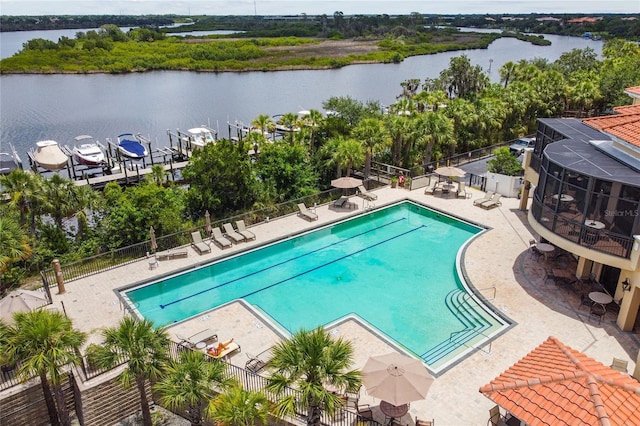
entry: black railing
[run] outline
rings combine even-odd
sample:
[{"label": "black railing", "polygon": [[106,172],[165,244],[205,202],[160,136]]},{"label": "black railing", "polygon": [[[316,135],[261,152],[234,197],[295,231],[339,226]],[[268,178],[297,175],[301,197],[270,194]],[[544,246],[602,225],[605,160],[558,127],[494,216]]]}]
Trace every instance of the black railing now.
[{"label": "black railing", "polygon": [[[76,280],[108,270],[136,262],[146,257],[148,253],[152,253],[151,240],[116,249],[74,262],[61,265],[62,275],[65,282]],[[339,196],[342,189],[333,189],[276,205],[211,222],[212,227],[220,227],[224,223],[231,222],[242,219],[248,225],[262,222],[296,212],[298,203],[304,203],[308,206],[326,203]],[[156,238],[158,252],[190,244],[192,231],[199,230],[204,234],[204,226]],[[41,271],[41,277],[44,286],[54,287],[57,283],[55,272],[52,267]]]},{"label": "black railing", "polygon": [[588,226],[588,218],[585,223],[574,220],[554,211],[541,203],[534,197],[532,204],[532,215],[541,225],[555,234],[569,241],[599,252],[623,258],[629,258],[634,239],[630,236],[618,234],[606,229],[598,229]]}]

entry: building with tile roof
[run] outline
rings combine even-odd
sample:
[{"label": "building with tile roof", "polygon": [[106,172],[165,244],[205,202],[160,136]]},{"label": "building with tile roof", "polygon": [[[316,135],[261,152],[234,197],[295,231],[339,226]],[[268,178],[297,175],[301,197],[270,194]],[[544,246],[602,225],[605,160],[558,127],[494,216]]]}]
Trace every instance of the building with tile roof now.
[{"label": "building with tile roof", "polygon": [[625,93],[632,97],[634,106],[635,105],[640,104],[640,86],[636,86],[625,89]]},{"label": "building with tile roof", "polygon": [[[535,147],[526,153],[524,163],[524,186],[520,209],[527,210],[530,190],[534,189],[528,216],[529,224],[542,238],[561,250],[569,252],[579,260],[575,275],[578,280],[595,282],[603,291],[609,293],[615,303],[607,307],[618,311],[617,324],[624,331],[633,330],[640,307],[640,103],[616,108],[611,115],[581,119],[547,118],[538,120]],[[640,87],[626,89],[627,94],[638,92],[640,101]]]},{"label": "building with tile roof", "polygon": [[629,375],[613,369],[564,344],[553,336],[548,339],[488,384],[479,388],[480,392],[506,410],[513,416],[530,425],[640,425],[640,382]]}]

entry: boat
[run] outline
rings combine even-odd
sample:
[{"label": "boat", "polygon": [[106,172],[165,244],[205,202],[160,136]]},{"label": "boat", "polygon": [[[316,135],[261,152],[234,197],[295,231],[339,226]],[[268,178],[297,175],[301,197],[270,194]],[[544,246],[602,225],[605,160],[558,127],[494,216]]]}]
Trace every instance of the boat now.
[{"label": "boat", "polygon": [[79,163],[88,166],[94,167],[103,165],[105,162],[105,156],[97,141],[95,141],[93,137],[88,135],[80,135],[74,138],[76,144],[72,151],[75,157]]},{"label": "boat", "polygon": [[199,149],[203,148],[206,144],[215,144],[216,140],[215,136],[216,132],[213,130],[203,126],[201,127],[192,128],[187,130],[188,138],[191,142],[191,144],[194,149],[199,148]]},{"label": "boat", "polygon": [[66,167],[68,162],[69,157],[64,153],[57,142],[52,140],[44,140],[36,143],[36,151],[31,151],[31,155],[34,161],[42,168],[52,171],[60,170]]},{"label": "boat", "polygon": [[135,135],[131,133],[123,133],[118,136],[118,150],[122,155],[131,159],[138,160],[143,158],[148,155],[147,149]]}]

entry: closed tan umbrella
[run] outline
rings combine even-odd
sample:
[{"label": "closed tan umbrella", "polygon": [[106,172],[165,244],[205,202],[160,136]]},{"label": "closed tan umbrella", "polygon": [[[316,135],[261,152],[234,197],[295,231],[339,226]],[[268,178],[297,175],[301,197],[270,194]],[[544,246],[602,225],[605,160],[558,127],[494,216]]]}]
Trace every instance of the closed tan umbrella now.
[{"label": "closed tan umbrella", "polygon": [[149,231],[150,233],[150,247],[152,251],[156,251],[158,247],[156,237],[154,228],[151,226]]},{"label": "closed tan umbrella", "polygon": [[414,401],[424,399],[434,379],[429,373],[423,363],[417,359],[395,352],[388,354],[369,358],[362,370],[363,382],[368,395],[381,399],[395,406],[399,406]]},{"label": "closed tan umbrella", "polygon": [[0,301],[0,317],[9,323],[13,323],[13,319],[12,317],[15,312],[27,312],[45,305],[49,302],[48,301],[45,293],[36,291],[19,289],[10,293],[2,299]]},{"label": "closed tan umbrella", "polygon": [[211,235],[212,231],[212,229],[210,217],[210,214],[207,209],[205,212],[205,231],[207,235]]}]

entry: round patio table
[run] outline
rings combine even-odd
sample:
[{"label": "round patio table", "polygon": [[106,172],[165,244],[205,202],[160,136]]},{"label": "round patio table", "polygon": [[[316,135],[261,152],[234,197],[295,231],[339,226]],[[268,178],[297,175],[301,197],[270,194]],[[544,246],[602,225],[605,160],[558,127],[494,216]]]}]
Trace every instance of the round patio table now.
[{"label": "round patio table", "polygon": [[594,302],[602,305],[606,305],[612,302],[613,300],[612,296],[606,293],[602,292],[589,292],[588,297]]},{"label": "round patio table", "polygon": [[540,243],[536,245],[537,249],[544,254],[545,261],[548,260],[548,255],[556,249],[553,245],[545,243]]},{"label": "round patio table", "polygon": [[397,406],[383,400],[380,403],[380,408],[383,413],[388,417],[392,418],[400,418],[408,412],[409,408],[409,404],[403,404]]}]

